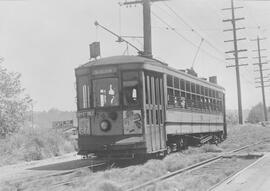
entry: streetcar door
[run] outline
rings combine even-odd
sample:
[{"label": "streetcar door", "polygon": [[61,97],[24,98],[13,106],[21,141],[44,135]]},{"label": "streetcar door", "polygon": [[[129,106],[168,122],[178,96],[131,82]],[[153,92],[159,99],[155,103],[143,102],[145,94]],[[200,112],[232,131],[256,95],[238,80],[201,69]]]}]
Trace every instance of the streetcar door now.
[{"label": "streetcar door", "polygon": [[145,83],[144,84],[144,89],[145,91],[144,98],[146,118],[145,131],[146,136],[147,148],[148,152],[153,152],[161,150],[166,148],[166,140],[164,122],[164,92],[163,75],[158,73],[146,72],[145,71],[144,79]]}]

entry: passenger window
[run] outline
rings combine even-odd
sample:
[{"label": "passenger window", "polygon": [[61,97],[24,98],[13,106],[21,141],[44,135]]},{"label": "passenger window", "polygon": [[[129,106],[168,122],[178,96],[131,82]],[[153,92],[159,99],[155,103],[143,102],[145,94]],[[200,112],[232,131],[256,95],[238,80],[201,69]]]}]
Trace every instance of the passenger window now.
[{"label": "passenger window", "polygon": [[190,92],[190,82],[186,81],[186,91],[189,92]]},{"label": "passenger window", "polygon": [[198,85],[196,85],[196,93],[199,94],[201,93],[200,88],[200,86]]},{"label": "passenger window", "polygon": [[169,88],[167,89],[168,93],[168,105],[174,105],[174,96],[173,89]]},{"label": "passenger window", "polygon": [[193,83],[191,83],[191,92],[194,93],[195,93],[195,84]]},{"label": "passenger window", "polygon": [[167,75],[167,85],[171,87],[173,87],[173,76],[169,75]]},{"label": "passenger window", "polygon": [[179,88],[179,79],[175,77],[174,78],[174,88],[180,89]]},{"label": "passenger window", "polygon": [[185,90],[185,82],[182,78],[180,81],[181,90]]}]

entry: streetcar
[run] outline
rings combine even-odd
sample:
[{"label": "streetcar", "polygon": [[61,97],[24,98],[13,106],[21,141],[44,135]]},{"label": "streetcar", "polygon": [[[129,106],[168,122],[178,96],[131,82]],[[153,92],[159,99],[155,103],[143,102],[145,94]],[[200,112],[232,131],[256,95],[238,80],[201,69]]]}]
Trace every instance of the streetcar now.
[{"label": "streetcar", "polygon": [[75,69],[77,96],[78,140],[78,155],[88,156],[93,153],[97,156],[116,158],[131,158],[148,155],[163,156],[173,151],[180,150],[191,144],[202,144],[208,142],[217,143],[225,139],[227,135],[225,112],[225,89],[216,83],[216,77],[211,77],[209,82],[207,79],[197,77],[195,70],[180,70],[169,67],[167,64],[158,60],[139,56],[113,56],[90,61],[78,67]]}]

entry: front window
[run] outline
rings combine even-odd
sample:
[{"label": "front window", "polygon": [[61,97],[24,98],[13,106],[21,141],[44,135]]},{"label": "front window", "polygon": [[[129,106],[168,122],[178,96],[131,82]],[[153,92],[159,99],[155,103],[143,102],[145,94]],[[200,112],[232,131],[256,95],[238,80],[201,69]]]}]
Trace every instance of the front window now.
[{"label": "front window", "polygon": [[90,85],[89,81],[88,76],[84,75],[86,76],[82,76],[78,77],[77,82],[78,90],[78,109],[85,109],[90,107]]},{"label": "front window", "polygon": [[138,72],[123,72],[123,101],[125,106],[135,106],[139,104],[139,91],[138,93],[139,85],[139,79]]},{"label": "front window", "polygon": [[101,79],[93,80],[93,84],[94,100],[94,106],[97,107],[103,107],[118,106],[119,104],[119,96],[118,79],[116,78],[103,78],[105,79]]}]

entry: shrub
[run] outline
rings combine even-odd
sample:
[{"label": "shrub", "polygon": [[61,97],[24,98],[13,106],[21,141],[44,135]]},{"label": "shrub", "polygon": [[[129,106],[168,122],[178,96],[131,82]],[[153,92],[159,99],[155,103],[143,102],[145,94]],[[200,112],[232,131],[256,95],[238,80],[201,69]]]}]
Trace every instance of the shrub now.
[{"label": "shrub", "polygon": [[66,153],[74,151],[74,144],[61,134],[57,132],[53,129],[41,128],[25,128],[15,133],[8,136],[4,139],[0,140],[1,147],[0,148],[0,156],[1,154],[0,162],[0,166],[2,165],[15,163],[19,161],[25,161],[38,160],[46,158],[60,155]]}]

